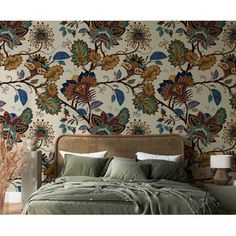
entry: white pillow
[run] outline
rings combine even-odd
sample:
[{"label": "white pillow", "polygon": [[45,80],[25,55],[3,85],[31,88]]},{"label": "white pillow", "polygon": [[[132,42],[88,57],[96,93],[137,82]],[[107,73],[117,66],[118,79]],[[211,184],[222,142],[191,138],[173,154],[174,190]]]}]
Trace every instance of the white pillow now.
[{"label": "white pillow", "polygon": [[66,154],[70,154],[76,156],[83,157],[98,158],[104,158],[107,152],[107,151],[96,152],[92,153],[77,153],[65,151],[59,150],[60,153],[63,158],[64,158]]},{"label": "white pillow", "polygon": [[152,154],[141,152],[137,152],[136,155],[137,155],[137,159],[140,160],[146,160],[150,159],[163,160],[175,162],[180,162],[181,158],[180,159],[180,155],[164,155]]}]

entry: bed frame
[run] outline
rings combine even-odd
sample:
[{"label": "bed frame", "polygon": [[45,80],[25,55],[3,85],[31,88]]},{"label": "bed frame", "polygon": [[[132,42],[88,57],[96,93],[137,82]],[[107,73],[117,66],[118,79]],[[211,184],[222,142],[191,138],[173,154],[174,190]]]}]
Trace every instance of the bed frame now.
[{"label": "bed frame", "polygon": [[184,144],[183,140],[181,136],[176,134],[167,134],[165,135],[63,135],[58,138],[56,142],[56,149],[55,153],[56,157],[56,175],[59,176],[61,172],[63,165],[63,159],[58,150],[60,150],[83,153],[96,152],[101,151],[108,150],[107,157],[111,157],[118,156],[116,157],[136,158],[135,152],[142,152],[153,153],[163,155],[171,155],[180,154],[184,161]]}]

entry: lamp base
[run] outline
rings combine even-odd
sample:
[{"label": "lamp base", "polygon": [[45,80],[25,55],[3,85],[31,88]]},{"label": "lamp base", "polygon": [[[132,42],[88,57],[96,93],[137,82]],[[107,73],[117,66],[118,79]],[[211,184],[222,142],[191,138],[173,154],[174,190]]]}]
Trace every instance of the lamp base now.
[{"label": "lamp base", "polygon": [[229,169],[217,169],[217,170],[213,179],[215,184],[220,185],[228,185],[229,182],[231,178],[228,175]]}]

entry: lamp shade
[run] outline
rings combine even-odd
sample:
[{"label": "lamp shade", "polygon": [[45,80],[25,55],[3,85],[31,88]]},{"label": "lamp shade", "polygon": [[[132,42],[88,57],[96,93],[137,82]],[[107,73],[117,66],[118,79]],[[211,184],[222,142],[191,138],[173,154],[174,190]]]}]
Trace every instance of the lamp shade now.
[{"label": "lamp shade", "polygon": [[232,164],[232,155],[211,155],[210,158],[210,167],[213,168],[223,168],[228,169],[226,168],[231,168]]}]

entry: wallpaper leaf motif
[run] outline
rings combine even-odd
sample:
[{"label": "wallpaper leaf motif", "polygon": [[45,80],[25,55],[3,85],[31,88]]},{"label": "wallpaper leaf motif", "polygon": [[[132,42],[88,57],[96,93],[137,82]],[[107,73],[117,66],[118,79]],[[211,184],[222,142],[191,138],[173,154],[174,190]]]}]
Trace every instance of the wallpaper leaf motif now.
[{"label": "wallpaper leaf motif", "polygon": [[0,82],[1,97],[0,106],[0,121],[6,130],[10,130],[13,142],[20,142],[25,137],[33,138],[37,141],[39,148],[44,149],[43,168],[47,180],[52,176],[53,164],[53,156],[48,154],[53,148],[53,142],[62,133],[88,133],[105,135],[118,134],[180,133],[184,138],[187,146],[186,154],[189,159],[189,167],[197,178],[209,178],[209,171],[198,175],[199,167],[209,167],[209,154],[221,152],[227,153],[235,150],[236,145],[235,130],[236,85],[235,81],[236,67],[236,42],[235,35],[236,23],[221,21],[165,21],[153,22],[105,21],[64,21],[60,22],[2,21],[0,25],[0,67],[2,75]]}]

